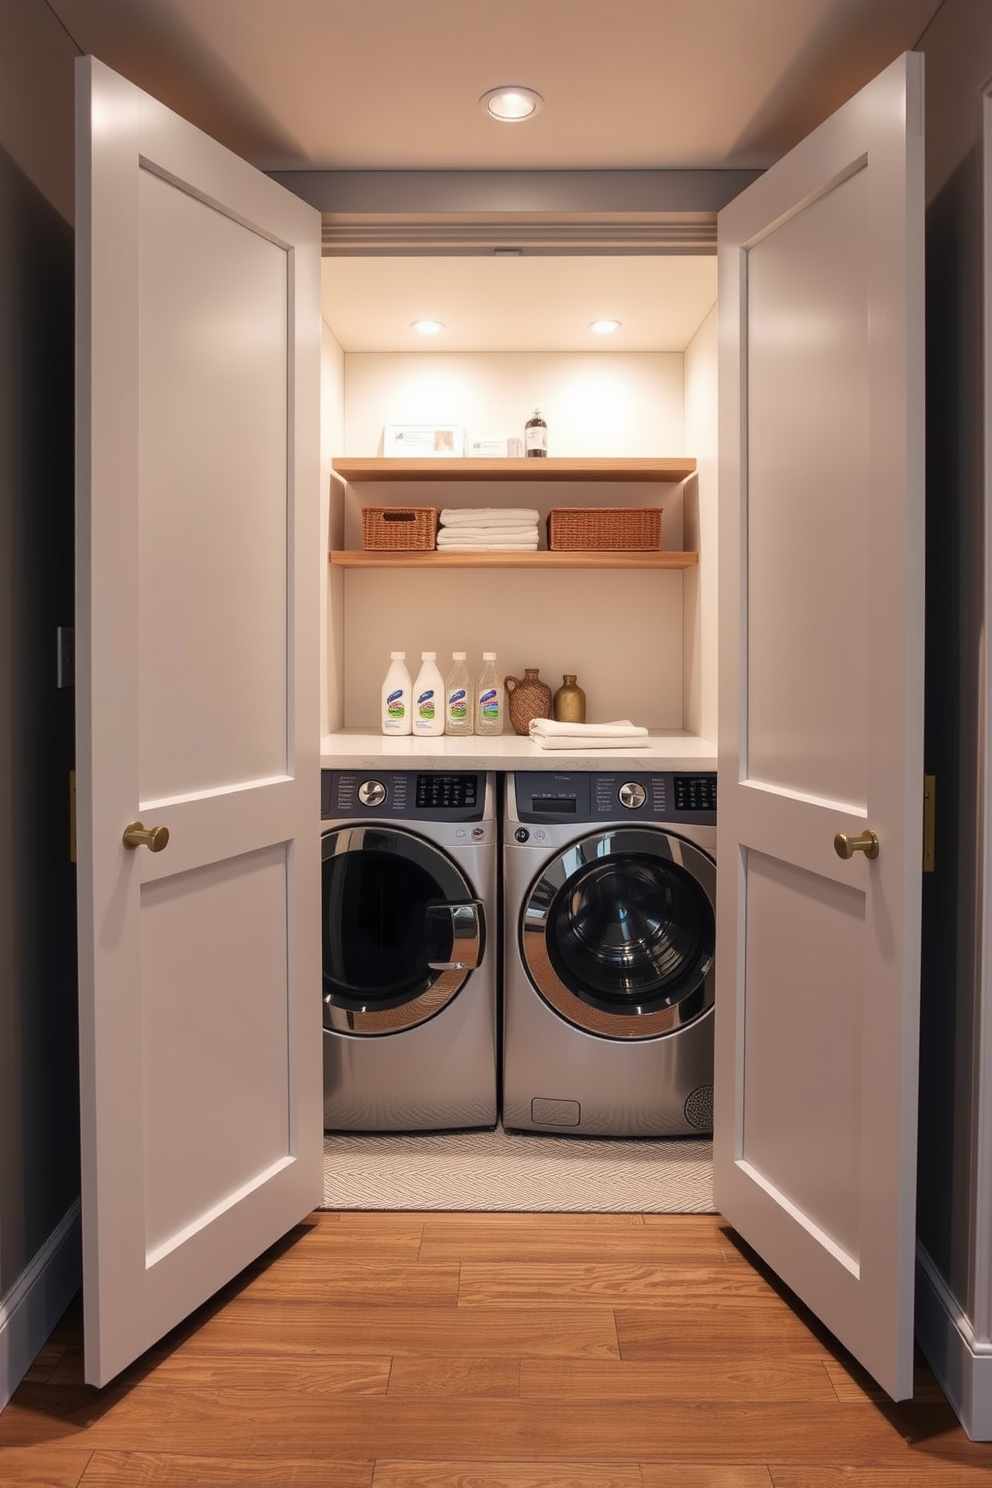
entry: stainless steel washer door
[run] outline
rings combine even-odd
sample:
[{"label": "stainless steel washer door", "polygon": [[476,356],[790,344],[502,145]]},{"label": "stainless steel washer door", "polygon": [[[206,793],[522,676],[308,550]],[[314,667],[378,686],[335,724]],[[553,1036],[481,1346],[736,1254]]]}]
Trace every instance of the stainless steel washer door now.
[{"label": "stainless steel washer door", "polygon": [[440,849],[412,833],[398,828],[362,826],[331,829],[322,838],[323,1027],[352,1035],[393,1034],[426,1021],[451,1002],[483,957],[485,936],[483,908],[457,866]]},{"label": "stainless steel washer door", "polygon": [[537,991],[557,1013],[584,1031],[613,1039],[647,1039],[674,1033],[712,1008],[714,995],[715,897],[715,864],[707,854],[674,833],[642,828],[617,828],[592,835],[562,851],[535,880],[522,907],[520,934],[522,958]]}]

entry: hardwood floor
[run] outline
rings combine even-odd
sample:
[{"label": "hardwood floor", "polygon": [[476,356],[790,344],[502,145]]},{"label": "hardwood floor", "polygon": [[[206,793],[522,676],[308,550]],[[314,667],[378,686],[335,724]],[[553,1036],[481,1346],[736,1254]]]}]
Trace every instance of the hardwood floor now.
[{"label": "hardwood floor", "polygon": [[82,1384],[81,1317],[77,1299],[0,1418],[0,1483],[5,1488],[486,1488],[972,1488],[992,1484],[992,1444],[970,1443],[922,1361],[912,1404],[892,1405],[715,1215],[315,1214],[103,1392]]}]

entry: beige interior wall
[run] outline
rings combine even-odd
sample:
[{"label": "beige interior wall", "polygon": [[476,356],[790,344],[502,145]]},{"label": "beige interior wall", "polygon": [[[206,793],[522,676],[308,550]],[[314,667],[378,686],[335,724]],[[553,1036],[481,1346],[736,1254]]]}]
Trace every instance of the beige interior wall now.
[{"label": "beige interior wall", "polygon": [[686,571],[683,590],[684,662],[683,716],[685,729],[715,742],[717,735],[718,526],[717,515],[717,455],[718,451],[717,382],[717,309],[715,305],[687,347],[684,356],[685,420],[685,447],[697,460],[697,474],[684,485],[683,546],[700,554],[698,567]]},{"label": "beige interior wall", "polygon": [[4,1299],[74,1202],[78,1189],[78,1105],[75,970],[75,885],[68,852],[68,776],[73,756],[73,692],[56,688],[56,628],[73,622],[73,45],[43,0],[0,0],[0,903],[0,1324],[5,1323]]},{"label": "beige interior wall", "polygon": [[[378,729],[379,692],[391,649],[405,649],[414,672],[424,649],[436,650],[443,670],[455,649],[467,650],[470,670],[481,666],[482,649],[496,649],[500,672],[521,676],[525,667],[535,667],[555,687],[566,671],[574,671],[587,694],[588,721],[626,717],[655,730],[681,728],[683,711],[682,576],[681,572],[614,572],[606,568],[558,573],[515,571],[392,572],[348,570],[343,575],[343,713],[345,726]],[[668,456],[684,454],[682,354],[449,353],[345,355],[345,453],[354,456],[380,453],[383,427],[388,423],[453,422],[463,426],[467,435],[520,433],[534,401],[540,401],[549,425],[549,452],[563,456]],[[362,505],[519,506],[539,511],[543,548],[547,513],[552,506],[661,505],[664,548],[683,547],[683,495],[681,486],[648,484],[421,483],[338,485],[345,546],[360,548]]]},{"label": "beige interior wall", "polygon": [[485,352],[349,353],[347,357],[345,453],[350,456],[379,455],[384,424],[452,422],[463,425],[467,435],[519,435],[535,403],[540,403],[548,426],[548,454],[562,456],[641,456],[682,454],[682,357],[680,353]]},{"label": "beige interior wall", "polygon": [[332,500],[332,488],[338,486],[331,472],[331,460],[344,449],[343,417],[344,413],[344,353],[326,323],[321,321],[321,384],[320,397],[321,419],[321,550],[317,559],[321,568],[321,733],[325,734],[342,726],[343,666],[343,589],[341,573],[328,567],[327,555],[332,548],[343,545],[343,513],[340,499]]}]

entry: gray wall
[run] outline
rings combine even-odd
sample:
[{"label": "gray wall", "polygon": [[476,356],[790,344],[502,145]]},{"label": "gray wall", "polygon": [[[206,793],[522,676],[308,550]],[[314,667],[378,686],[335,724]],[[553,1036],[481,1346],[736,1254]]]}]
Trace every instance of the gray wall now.
[{"label": "gray wall", "polygon": [[924,938],[918,1227],[921,1240],[958,1299],[971,1314],[973,1302],[969,1255],[974,1187],[975,1069],[981,935],[979,812],[983,809],[985,742],[981,723],[984,554],[982,307],[982,88],[992,76],[992,3],[988,0],[946,0],[919,44],[926,56],[927,286],[927,688],[926,769],[937,776],[936,872],[924,879]]},{"label": "gray wall", "polygon": [[73,693],[55,689],[55,626],[72,623],[73,145],[72,67],[75,48],[43,0],[0,0],[0,1298],[6,1295],[78,1195],[78,1101],[76,1027],[74,871],[68,860],[68,773],[73,759]]}]

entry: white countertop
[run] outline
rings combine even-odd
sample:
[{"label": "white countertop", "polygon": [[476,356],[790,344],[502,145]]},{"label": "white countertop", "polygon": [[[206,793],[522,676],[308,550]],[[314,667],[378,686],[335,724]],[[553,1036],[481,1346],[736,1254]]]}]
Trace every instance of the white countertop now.
[{"label": "white countertop", "polygon": [[680,730],[650,735],[647,748],[611,749],[544,750],[524,736],[507,733],[497,736],[434,737],[388,736],[359,729],[345,729],[321,738],[321,767],[328,768],[458,770],[480,769],[503,771],[611,770],[615,769],[692,771],[716,769],[716,744]]}]

